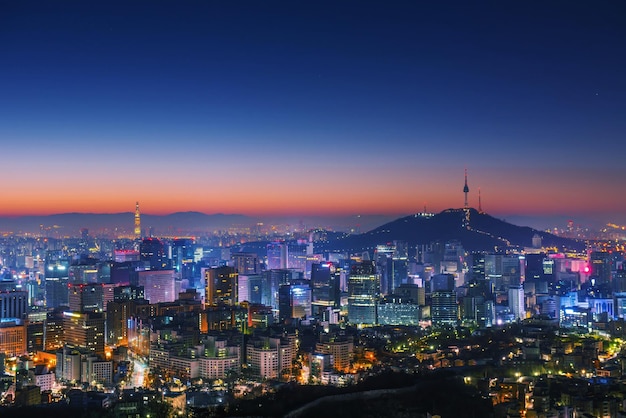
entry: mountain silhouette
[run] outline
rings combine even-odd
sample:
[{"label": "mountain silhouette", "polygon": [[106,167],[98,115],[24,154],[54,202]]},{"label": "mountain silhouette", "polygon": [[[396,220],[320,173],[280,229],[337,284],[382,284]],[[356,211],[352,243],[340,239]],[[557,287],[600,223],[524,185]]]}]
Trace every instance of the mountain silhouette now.
[{"label": "mountain silhouette", "polygon": [[377,245],[399,240],[407,242],[410,246],[427,245],[436,242],[459,241],[467,251],[501,251],[511,248],[531,247],[533,236],[538,235],[542,238],[542,246],[563,249],[582,250],[585,246],[583,242],[560,237],[528,227],[514,225],[493,217],[470,207],[469,212],[469,226],[466,226],[466,213],[464,209],[449,209],[432,216],[418,214],[400,218],[362,234],[346,236],[338,236],[320,245],[318,249],[329,251],[338,250],[351,252],[368,251],[373,251]]}]

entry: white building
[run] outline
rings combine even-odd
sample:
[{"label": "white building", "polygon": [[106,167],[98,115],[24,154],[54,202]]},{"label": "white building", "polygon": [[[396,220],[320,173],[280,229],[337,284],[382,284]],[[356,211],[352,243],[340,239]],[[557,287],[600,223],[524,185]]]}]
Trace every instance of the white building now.
[{"label": "white building", "polygon": [[515,319],[521,320],[525,318],[524,293],[523,286],[510,286],[508,292],[508,300],[509,308]]}]

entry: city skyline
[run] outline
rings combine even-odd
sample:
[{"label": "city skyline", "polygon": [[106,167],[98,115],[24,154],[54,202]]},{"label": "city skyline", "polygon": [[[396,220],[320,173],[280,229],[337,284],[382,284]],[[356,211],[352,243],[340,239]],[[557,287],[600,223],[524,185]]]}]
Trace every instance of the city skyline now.
[{"label": "city skyline", "polygon": [[479,187],[484,211],[499,217],[567,217],[626,223],[626,198],[619,191],[626,173],[620,157],[624,154],[626,86],[621,78],[626,27],[616,5],[568,5],[486,4],[470,6],[462,3],[381,5],[375,2],[245,3],[245,7],[216,3],[191,3],[182,8],[164,3],[51,4],[3,4],[2,51],[6,62],[0,73],[8,82],[0,99],[3,164],[0,169],[3,179],[1,217],[75,212],[115,213],[132,211],[137,200],[145,213],[164,214],[175,212],[235,213],[253,216],[336,216],[379,214],[390,216],[463,207],[463,171],[468,169],[469,206],[478,207]]}]

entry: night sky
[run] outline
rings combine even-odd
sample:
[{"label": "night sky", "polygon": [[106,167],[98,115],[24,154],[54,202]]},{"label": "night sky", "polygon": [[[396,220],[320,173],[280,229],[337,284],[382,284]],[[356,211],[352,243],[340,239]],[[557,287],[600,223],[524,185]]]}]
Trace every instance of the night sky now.
[{"label": "night sky", "polygon": [[256,215],[405,214],[463,206],[463,171],[468,168],[471,206],[478,206],[477,189],[481,188],[483,209],[495,215],[564,216],[626,223],[626,15],[621,2],[554,2],[496,1],[477,5],[466,2],[271,1],[99,2],[4,1],[0,6],[0,131],[1,214],[43,214],[67,212],[131,212],[137,199],[146,213],[161,214],[188,210]]}]

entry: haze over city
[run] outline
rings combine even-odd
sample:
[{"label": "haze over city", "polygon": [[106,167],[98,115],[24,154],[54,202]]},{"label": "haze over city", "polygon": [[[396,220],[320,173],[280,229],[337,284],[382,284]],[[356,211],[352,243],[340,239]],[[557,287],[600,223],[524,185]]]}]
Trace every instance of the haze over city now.
[{"label": "haze over city", "polygon": [[104,213],[129,212],[139,200],[145,213],[164,214],[180,211],[276,216],[381,214],[395,216],[462,206],[463,169],[469,170],[470,205],[477,208],[477,190],[481,188],[483,209],[496,216],[543,224],[552,216],[599,222],[626,222],[626,197],[620,191],[624,177],[626,86],[624,79],[626,26],[616,4],[569,3],[565,4],[497,3],[470,5],[460,2],[397,2],[391,6],[376,2],[346,2],[226,2],[191,2],[183,6],[165,2],[12,2],[1,5],[0,51],[3,57],[0,75],[5,82],[0,98],[3,182],[0,215],[20,216],[71,212]]}]

